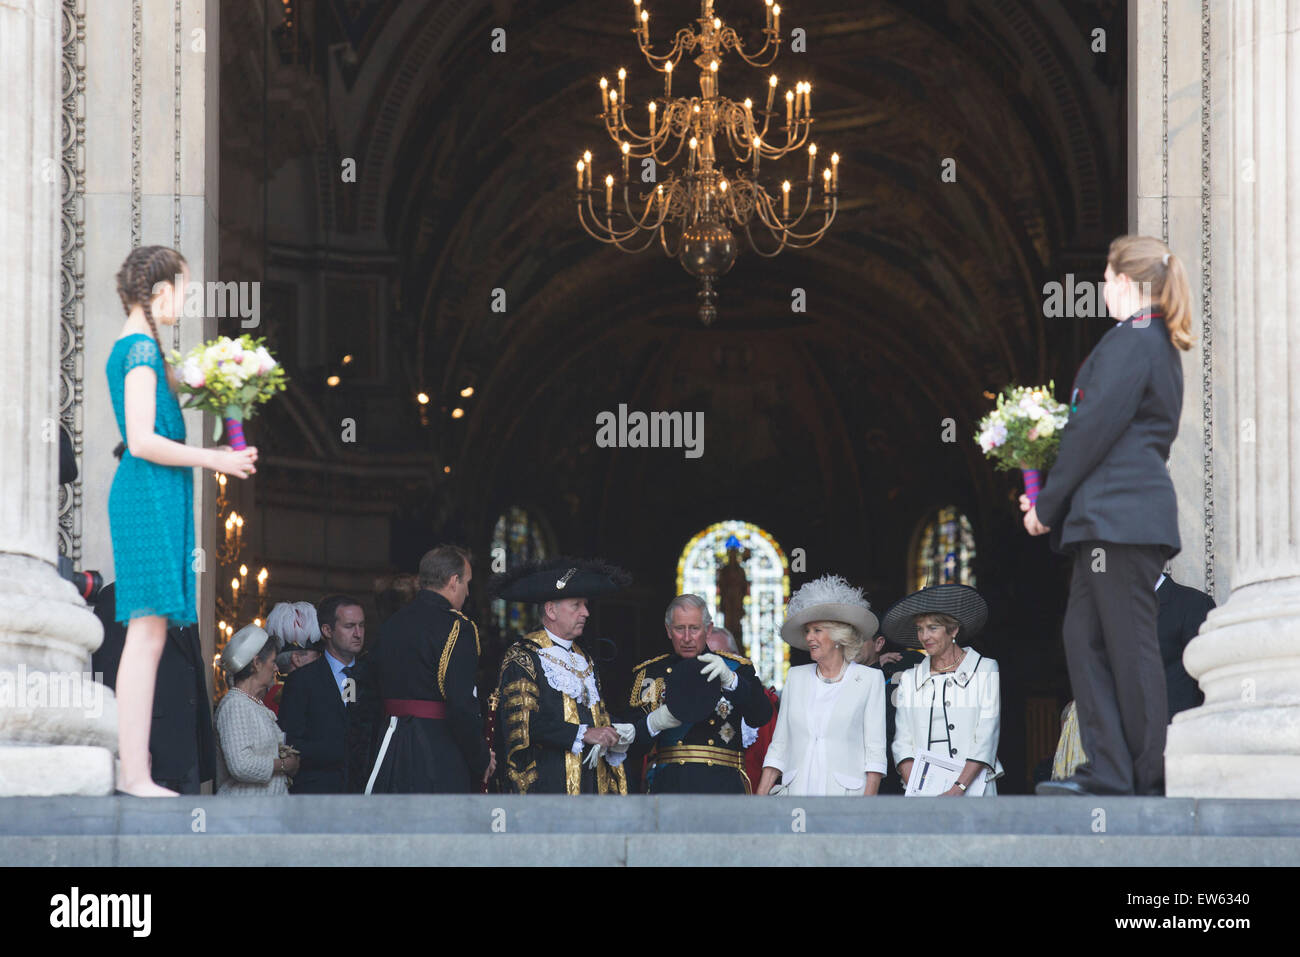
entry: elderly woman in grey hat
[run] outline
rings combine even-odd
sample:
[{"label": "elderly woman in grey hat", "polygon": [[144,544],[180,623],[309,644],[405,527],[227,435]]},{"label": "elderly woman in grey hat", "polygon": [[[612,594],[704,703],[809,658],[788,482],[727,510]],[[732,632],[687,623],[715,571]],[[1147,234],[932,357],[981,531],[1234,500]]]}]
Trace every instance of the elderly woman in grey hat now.
[{"label": "elderly woman in grey hat", "polygon": [[861,591],[840,577],[828,575],[803,585],[790,600],[781,634],[788,645],[808,651],[814,663],[789,669],[783,689],[775,732],[766,754],[758,794],[778,794],[825,796],[874,796],[886,771],[886,737],[885,686],[882,671],[855,662],[864,642],[876,635],[878,621]]},{"label": "elderly woman in grey hat", "polygon": [[261,701],[275,677],[278,641],[257,625],[248,625],[236,632],[228,642],[221,657],[221,663],[229,678],[230,689],[218,705],[215,716],[218,760],[218,793],[240,796],[287,795],[290,778],[298,771],[299,757],[283,746],[284,734],[278,727],[275,716]]},{"label": "elderly woman in grey hat", "polygon": [[927,751],[963,763],[955,781],[941,796],[961,797],[969,794],[996,795],[995,780],[1004,773],[997,755],[1000,724],[1000,687],[997,661],[963,645],[982,630],[988,615],[986,603],[974,588],[956,583],[928,587],[902,599],[886,611],[882,627],[884,634],[905,647],[923,649],[927,657],[895,678],[896,727],[891,753],[905,785],[909,780],[917,757]]}]

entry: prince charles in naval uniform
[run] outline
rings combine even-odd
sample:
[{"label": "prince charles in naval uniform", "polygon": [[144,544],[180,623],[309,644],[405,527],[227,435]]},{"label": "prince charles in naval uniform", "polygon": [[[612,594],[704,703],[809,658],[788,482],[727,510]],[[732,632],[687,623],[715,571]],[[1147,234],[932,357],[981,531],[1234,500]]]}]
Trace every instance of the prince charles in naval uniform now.
[{"label": "prince charles in naval uniform", "polygon": [[707,603],[696,595],[678,595],[668,606],[664,622],[673,651],[646,661],[636,667],[631,689],[631,707],[640,711],[645,730],[636,741],[635,755],[649,749],[646,778],[648,793],[751,793],[752,787],[744,767],[744,724],[751,729],[760,728],[772,718],[773,707],[748,659],[722,652],[710,652],[706,643],[712,624]]}]

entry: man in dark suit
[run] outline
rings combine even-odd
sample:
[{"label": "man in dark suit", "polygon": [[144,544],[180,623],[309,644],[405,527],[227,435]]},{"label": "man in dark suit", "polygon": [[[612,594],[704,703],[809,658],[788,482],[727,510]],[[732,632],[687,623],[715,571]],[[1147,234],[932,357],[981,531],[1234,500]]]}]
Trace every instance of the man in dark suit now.
[{"label": "man in dark suit", "polygon": [[[159,664],[155,688],[150,744],[151,772],[155,781],[182,794],[199,794],[202,782],[215,779],[215,744],[205,672],[197,628],[191,624],[183,628],[169,627]],[[114,688],[118,666],[125,641],[126,626],[115,621],[115,584],[111,583],[102,589],[94,609],[104,628],[104,642],[92,655],[92,669],[107,687]]]},{"label": "man in dark suit", "polygon": [[1205,696],[1197,683],[1185,670],[1182,659],[1185,648],[1197,634],[1209,611],[1216,607],[1214,600],[1204,592],[1176,582],[1166,574],[1162,574],[1156,588],[1159,607],[1157,627],[1161,657],[1163,661],[1166,680],[1168,716],[1170,721],[1179,712],[1202,705]]},{"label": "man in dark suit", "polygon": [[343,595],[332,595],[316,606],[323,653],[318,659],[294,671],[285,681],[278,717],[288,743],[301,753],[301,767],[292,784],[290,793],[347,793],[360,791],[364,785],[365,758],[373,723],[369,716],[376,703],[368,658],[359,657],[364,642],[365,614],[359,600]]},{"label": "man in dark suit", "polygon": [[477,625],[462,612],[472,575],[470,553],[455,545],[442,545],[423,555],[419,570],[419,590],[412,601],[395,612],[382,627],[373,655],[386,730],[367,787],[369,793],[476,793],[495,768],[485,734],[475,683],[481,647]]}]

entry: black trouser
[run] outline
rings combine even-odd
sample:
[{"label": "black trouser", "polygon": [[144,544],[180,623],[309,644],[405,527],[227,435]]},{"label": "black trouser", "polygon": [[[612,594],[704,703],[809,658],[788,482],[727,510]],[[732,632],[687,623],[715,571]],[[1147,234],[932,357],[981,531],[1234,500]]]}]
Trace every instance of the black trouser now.
[{"label": "black trouser", "polygon": [[1069,599],[1063,630],[1069,676],[1076,700],[1081,741],[1087,760],[1072,776],[1081,786],[1094,793],[1164,795],[1164,750],[1167,726],[1166,684],[1157,636],[1158,599],[1154,587],[1165,562],[1160,546],[1091,541],[1079,543],[1075,554]]}]

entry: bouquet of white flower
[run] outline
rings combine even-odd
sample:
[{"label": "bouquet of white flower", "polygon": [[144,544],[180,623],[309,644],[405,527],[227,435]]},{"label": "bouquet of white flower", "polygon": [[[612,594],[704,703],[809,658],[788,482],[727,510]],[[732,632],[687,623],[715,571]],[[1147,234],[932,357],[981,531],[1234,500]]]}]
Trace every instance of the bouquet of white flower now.
[{"label": "bouquet of white flower", "polygon": [[980,421],[975,438],[984,453],[1001,470],[1022,469],[1027,493],[1032,504],[1036,501],[1040,487],[1041,471],[1051,467],[1059,450],[1060,432],[1068,420],[1068,407],[1053,398],[1054,381],[1043,387],[1008,386],[997,398],[997,406]]},{"label": "bouquet of white flower", "polygon": [[264,340],[244,335],[234,340],[224,336],[194,348],[184,357],[174,350],[170,361],[176,373],[178,391],[186,396],[185,408],[196,408],[211,412],[218,418],[213,441],[219,440],[224,425],[232,448],[238,450],[246,447],[241,422],[255,414],[257,405],[267,401],[277,392],[285,389],[287,377],[283,369],[264,346]]}]

